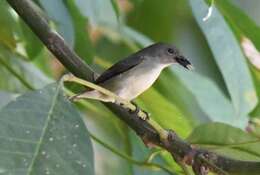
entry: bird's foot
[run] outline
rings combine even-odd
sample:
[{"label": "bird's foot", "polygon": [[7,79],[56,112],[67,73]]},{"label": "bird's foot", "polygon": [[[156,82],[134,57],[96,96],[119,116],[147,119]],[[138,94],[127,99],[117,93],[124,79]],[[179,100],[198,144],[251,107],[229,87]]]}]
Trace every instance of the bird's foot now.
[{"label": "bird's foot", "polygon": [[130,113],[135,114],[143,120],[145,121],[150,119],[149,118],[150,114],[145,111],[142,111],[144,115],[139,115],[139,113],[141,110],[137,105],[136,103],[132,102],[131,103],[135,106],[135,110],[129,110]]},{"label": "bird's foot", "polygon": [[149,113],[145,111],[141,111],[145,114],[142,118],[141,116],[140,118],[145,121],[148,120],[149,120],[150,116],[150,113]]},{"label": "bird's foot", "polygon": [[81,99],[77,97],[79,96],[78,95],[74,95],[72,96],[68,96],[68,100],[72,102],[75,102]]}]

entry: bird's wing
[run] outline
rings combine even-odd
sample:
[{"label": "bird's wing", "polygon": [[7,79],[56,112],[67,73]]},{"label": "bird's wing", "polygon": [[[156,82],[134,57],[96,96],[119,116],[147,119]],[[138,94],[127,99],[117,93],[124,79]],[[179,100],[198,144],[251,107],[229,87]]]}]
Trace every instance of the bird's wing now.
[{"label": "bird's wing", "polygon": [[137,65],[142,62],[143,58],[142,56],[135,54],[134,54],[118,62],[111,67],[105,71],[96,79],[95,83],[98,84],[103,83],[111,78],[116,76],[122,73],[127,71]]}]

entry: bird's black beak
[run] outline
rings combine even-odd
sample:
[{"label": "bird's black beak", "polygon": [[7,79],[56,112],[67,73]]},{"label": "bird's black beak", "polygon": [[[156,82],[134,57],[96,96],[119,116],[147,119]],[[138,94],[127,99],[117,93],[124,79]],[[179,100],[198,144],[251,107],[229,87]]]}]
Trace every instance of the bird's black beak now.
[{"label": "bird's black beak", "polygon": [[177,56],[175,59],[177,63],[178,63],[185,68],[189,70],[192,70],[193,68],[193,67],[189,60],[187,59],[183,56]]}]

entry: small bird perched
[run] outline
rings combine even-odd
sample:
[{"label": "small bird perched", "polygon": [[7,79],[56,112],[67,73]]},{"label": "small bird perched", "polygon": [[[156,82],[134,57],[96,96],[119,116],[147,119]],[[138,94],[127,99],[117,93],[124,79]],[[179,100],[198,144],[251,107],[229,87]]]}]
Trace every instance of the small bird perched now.
[{"label": "small bird perched", "polygon": [[[191,69],[192,67],[191,63],[183,56],[179,52],[175,46],[169,44],[161,43],[156,43],[145,48],[118,62],[111,67],[105,71],[96,79],[94,83],[111,91],[120,97],[126,100],[130,101],[134,99],[150,87],[151,87],[158,77],[163,69],[173,64],[179,64],[187,69]],[[71,98],[74,100],[84,98],[94,99],[106,102],[110,102],[115,103],[115,99],[100,92],[96,90],[91,90],[78,94]]]}]

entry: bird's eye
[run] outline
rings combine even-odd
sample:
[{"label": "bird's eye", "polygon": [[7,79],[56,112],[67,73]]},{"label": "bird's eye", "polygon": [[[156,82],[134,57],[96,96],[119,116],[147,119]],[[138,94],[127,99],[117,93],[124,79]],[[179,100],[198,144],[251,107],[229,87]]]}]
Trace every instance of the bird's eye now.
[{"label": "bird's eye", "polygon": [[171,48],[170,47],[167,51],[168,53],[173,54],[174,54],[174,50]]}]

